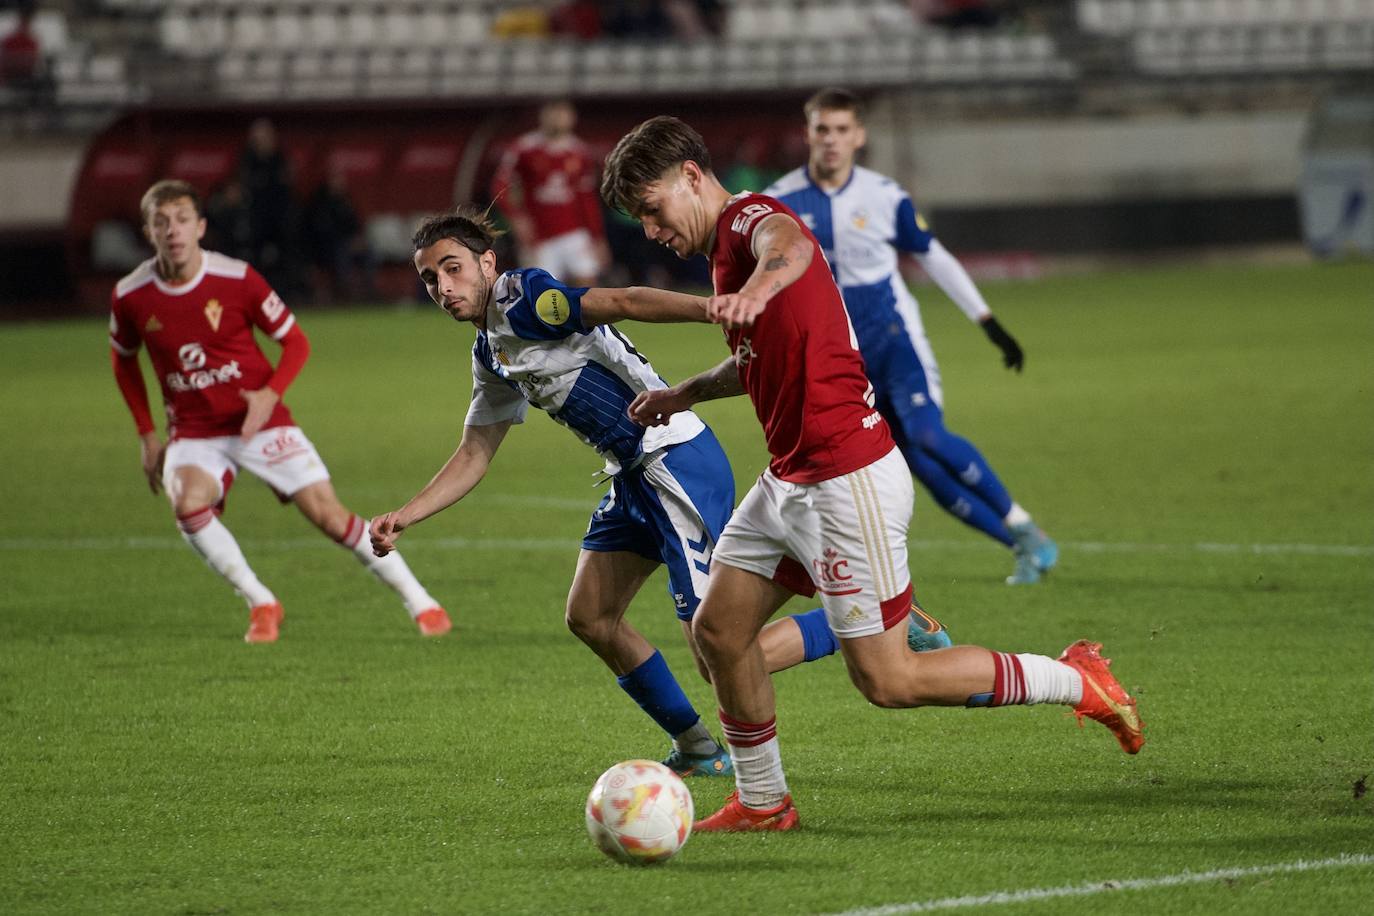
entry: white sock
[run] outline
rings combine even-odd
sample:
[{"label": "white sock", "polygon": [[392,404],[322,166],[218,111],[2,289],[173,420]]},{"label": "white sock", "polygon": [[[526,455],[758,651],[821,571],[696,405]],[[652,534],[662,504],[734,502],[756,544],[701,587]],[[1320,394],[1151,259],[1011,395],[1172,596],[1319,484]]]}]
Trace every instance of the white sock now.
[{"label": "white sock", "polygon": [[683,753],[699,756],[715,753],[718,746],[716,742],[699,718],[693,726],[673,738],[673,745],[675,749]]},{"label": "white sock", "polygon": [[177,519],[177,525],[187,543],[246,600],[250,607],[276,603],[276,597],[259,580],[247,562],[232,534],[219,520],[211,508],[207,508]]},{"label": "white sock", "polygon": [[1064,663],[1042,655],[1026,654],[1017,654],[1024,680],[1025,704],[1053,703],[1075,706],[1082,700],[1082,677],[1076,669]]},{"label": "white sock", "polygon": [[1014,501],[1004,519],[1005,523],[1010,527],[1018,526],[1030,523],[1033,517],[1021,506]]},{"label": "white sock", "polygon": [[735,767],[736,783],[740,802],[747,807],[763,810],[777,807],[788,793],[776,733],[776,718],[761,724],[744,723],[730,718],[721,711],[721,717],[725,738]]},{"label": "white sock", "polygon": [[373,553],[370,540],[367,535],[368,522],[355,514],[340,544],[350,549],[362,564],[382,582],[393,589],[401,598],[411,618],[440,605],[421,585],[398,552],[393,551],[385,557],[378,557]]}]

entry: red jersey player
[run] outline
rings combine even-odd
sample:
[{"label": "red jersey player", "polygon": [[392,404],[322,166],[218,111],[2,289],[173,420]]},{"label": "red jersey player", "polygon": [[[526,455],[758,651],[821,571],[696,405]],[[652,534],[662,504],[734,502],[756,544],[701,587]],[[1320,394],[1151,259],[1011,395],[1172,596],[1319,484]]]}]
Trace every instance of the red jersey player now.
[{"label": "red jersey player", "polygon": [[[283,612],[277,597],[258,580],[229,530],[219,520],[226,493],[241,466],[263,480],[285,501],[292,501],[315,526],[351,551],[375,575],[399,594],[423,635],[440,635],[451,628],[450,620],[398,556],[375,558],[366,534],[367,522],[340,504],[320,456],[292,418],[280,397],[307,361],[310,344],[289,309],[251,265],[199,247],[207,226],[195,188],[182,181],[158,181],[143,195],[141,206],[145,234],[157,253],[116,284],[111,303],[110,338],[115,376],[141,437],[143,471],[153,492],[165,489],[184,539],[250,604],[250,625],[245,638],[250,643],[276,641]],[[155,429],[137,355],[145,345],[161,385],[170,441],[164,446]],[[275,369],[256,345],[254,327],[281,343],[282,354]]]},{"label": "red jersey player", "polygon": [[539,128],[518,138],[505,152],[492,183],[491,192],[510,222],[524,263],[569,281],[571,286],[592,286],[609,260],[596,184],[595,160],[584,143],[573,134],[577,113],[568,101],[548,101],[539,111]]},{"label": "red jersey player", "polygon": [[748,392],[764,430],[772,461],[732,516],[718,541],[711,566],[709,589],[694,619],[693,633],[712,677],[738,788],[723,808],[694,828],[707,831],[786,830],[799,825],[778,752],[774,695],[757,639],[762,626],[793,593],[818,591],[854,683],[874,706],[897,707],[1061,703],[1109,727],[1129,754],[1144,743],[1135,702],[1112,676],[1098,644],[1080,640],[1058,658],[960,646],[917,654],[908,647],[904,626],[913,593],[907,567],[907,532],[914,497],[910,475],[874,402],[848,316],[817,241],[793,212],[773,198],[746,192],[732,197],[711,171],[709,154],[699,134],[676,118],[657,116],[622,138],[606,161],[601,194],[609,202],[640,220],[647,235],[685,258],[701,253],[710,259],[716,295],[708,301],[708,317],[724,326],[732,355],[719,366],[670,388],[642,392],[629,408],[632,419],[654,425],[700,401]]}]

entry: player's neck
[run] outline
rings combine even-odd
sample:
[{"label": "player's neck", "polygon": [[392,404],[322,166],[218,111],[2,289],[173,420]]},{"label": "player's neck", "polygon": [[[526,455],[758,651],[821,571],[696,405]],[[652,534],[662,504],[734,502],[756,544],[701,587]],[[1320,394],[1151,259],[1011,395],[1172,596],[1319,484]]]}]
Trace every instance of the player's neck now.
[{"label": "player's neck", "polygon": [[203,262],[204,254],[203,250],[197,248],[185,264],[179,267],[175,265],[169,260],[159,256],[156,260],[156,271],[159,278],[170,285],[177,286],[189,282],[199,274]]},{"label": "player's neck", "polygon": [[814,164],[808,164],[808,172],[811,179],[820,189],[827,191],[835,191],[844,187],[849,181],[853,173],[854,167],[852,163],[845,167],[828,172],[824,172]]}]

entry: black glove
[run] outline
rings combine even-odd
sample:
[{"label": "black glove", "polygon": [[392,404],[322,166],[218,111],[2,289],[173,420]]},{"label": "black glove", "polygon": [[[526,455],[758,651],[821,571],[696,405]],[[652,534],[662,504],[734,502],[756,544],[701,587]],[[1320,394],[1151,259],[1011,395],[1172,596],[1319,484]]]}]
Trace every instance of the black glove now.
[{"label": "black glove", "polygon": [[983,330],[992,343],[1001,350],[1005,367],[1019,372],[1023,369],[1024,362],[1024,353],[1015,339],[1010,336],[1000,324],[995,317],[989,316],[981,322]]}]

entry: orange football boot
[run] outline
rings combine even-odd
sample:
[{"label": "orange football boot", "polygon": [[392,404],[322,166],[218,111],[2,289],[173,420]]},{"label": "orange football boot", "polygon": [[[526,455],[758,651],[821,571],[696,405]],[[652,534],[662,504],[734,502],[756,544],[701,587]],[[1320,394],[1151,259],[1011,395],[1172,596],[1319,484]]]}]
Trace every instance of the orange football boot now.
[{"label": "orange football boot", "polygon": [[1080,725],[1084,716],[1099,722],[1111,730],[1126,753],[1136,755],[1144,744],[1143,723],[1138,713],[1136,700],[1129,695],[1109,670],[1111,662],[1100,654],[1102,644],[1080,639],[1067,647],[1059,657],[1060,661],[1076,669],[1082,677],[1082,698],[1074,710]]},{"label": "orange football boot", "polygon": [[746,807],[739,801],[738,790],[730,794],[722,808],[714,814],[694,824],[694,831],[707,832],[787,831],[799,827],[799,816],[789,793],[781,803],[774,808],[761,810]]},{"label": "orange football boot", "polygon": [[284,616],[284,612],[280,602],[254,606],[250,611],[250,625],[244,637],[245,641],[249,643],[266,643],[275,642],[278,638],[280,624]]},{"label": "orange football boot", "polygon": [[448,633],[452,628],[452,622],[443,607],[436,606],[422,612],[415,617],[415,621],[422,636],[438,636]]}]

